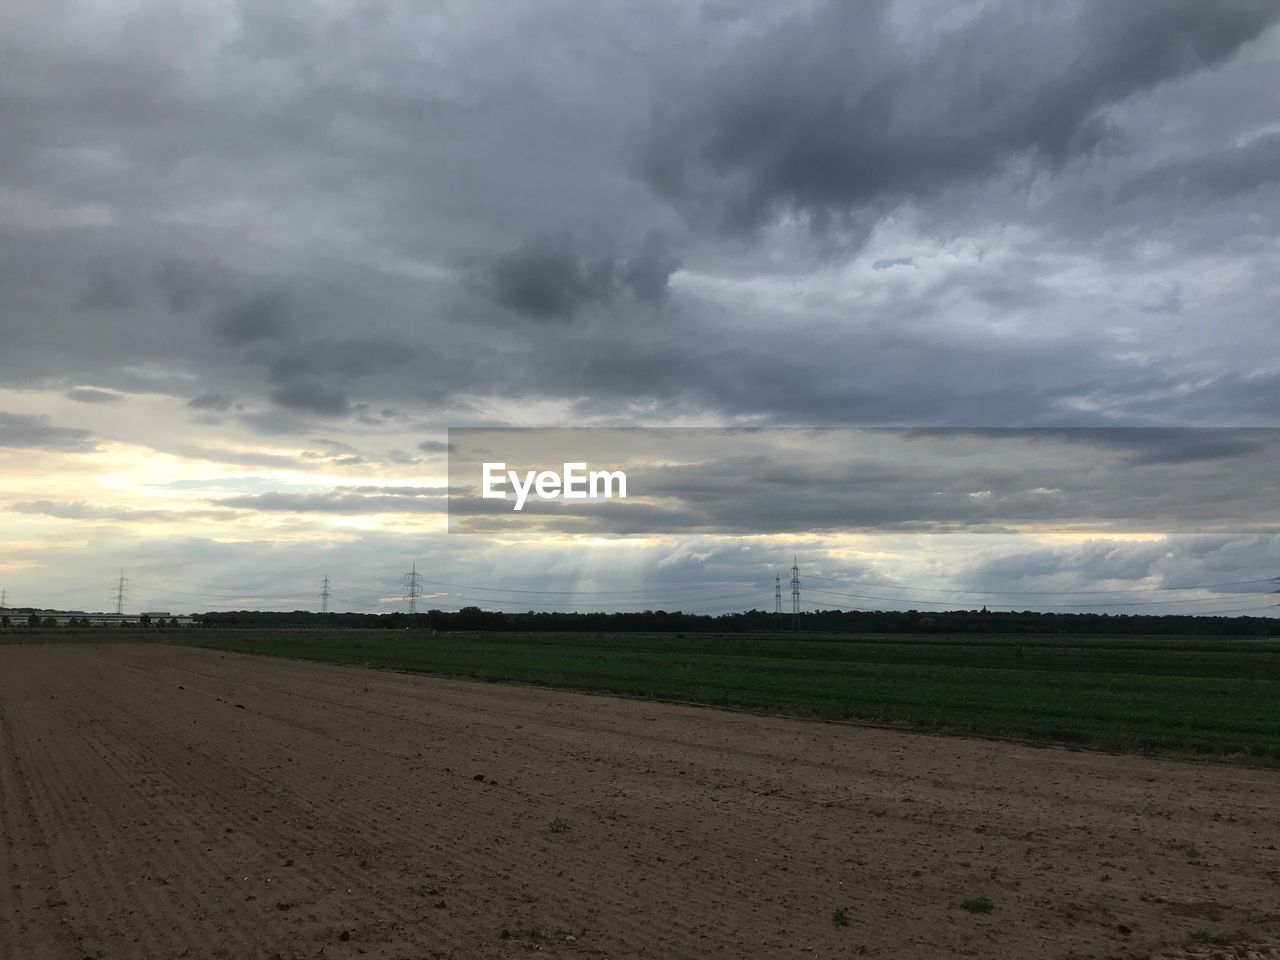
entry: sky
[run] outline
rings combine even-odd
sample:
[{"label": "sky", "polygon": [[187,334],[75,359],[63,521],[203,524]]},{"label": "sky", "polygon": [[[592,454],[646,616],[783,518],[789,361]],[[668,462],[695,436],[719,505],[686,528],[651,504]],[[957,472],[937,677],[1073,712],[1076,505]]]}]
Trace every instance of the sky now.
[{"label": "sky", "polygon": [[[123,570],[130,610],[314,609],[326,573],[339,609],[404,610],[403,575],[416,563],[429,606],[510,609],[772,609],[774,577],[799,557],[807,607],[1094,609],[1116,612],[1273,612],[1280,539],[1259,522],[1205,531],[1171,508],[1139,529],[1056,520],[959,528],[868,522],[861,493],[908,519],[922,492],[889,469],[846,485],[828,461],[785,449],[762,457],[722,510],[699,478],[664,474],[662,491],[681,507],[658,522],[449,534],[439,492],[448,481],[448,430],[469,427],[1084,428],[1109,438],[1003,476],[1016,489],[1057,489],[1045,471],[1104,459],[1113,479],[1138,464],[1152,484],[1210,465],[1268,488],[1267,460],[1227,428],[1280,428],[1280,3],[1263,0],[1084,2],[664,2],[319,2],[314,4],[13,0],[0,6],[0,583],[12,605],[109,610]],[[988,492],[970,468],[981,449],[930,474],[938,491],[974,502]],[[1153,459],[1138,428],[1186,428],[1187,451]]]}]

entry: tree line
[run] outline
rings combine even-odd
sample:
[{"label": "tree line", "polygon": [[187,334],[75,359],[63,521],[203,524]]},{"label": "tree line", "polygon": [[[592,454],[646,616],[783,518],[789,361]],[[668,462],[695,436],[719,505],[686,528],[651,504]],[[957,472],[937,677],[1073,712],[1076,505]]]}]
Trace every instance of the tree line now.
[{"label": "tree line", "polygon": [[806,611],[796,616],[759,610],[717,615],[694,614],[661,610],[609,613],[537,612],[514,613],[489,611],[474,606],[455,611],[435,610],[413,614],[397,612],[387,614],[241,611],[215,612],[194,615],[199,624],[209,627],[317,627],[383,629],[431,629],[443,631],[715,633],[935,633],[1270,636],[1280,632],[1275,617],[1083,613],[991,612],[984,610],[958,610],[946,612],[892,611],[870,612],[831,610]]}]

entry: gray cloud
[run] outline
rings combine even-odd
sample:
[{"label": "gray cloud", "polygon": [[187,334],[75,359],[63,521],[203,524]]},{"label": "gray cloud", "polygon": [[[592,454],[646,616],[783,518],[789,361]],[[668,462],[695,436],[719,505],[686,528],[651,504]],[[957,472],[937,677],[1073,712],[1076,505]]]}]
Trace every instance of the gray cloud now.
[{"label": "gray cloud", "polygon": [[290,329],[286,299],[281,293],[273,292],[252,295],[220,309],[211,320],[211,327],[216,336],[225,343],[236,346],[240,346],[261,341],[279,340],[288,336]]},{"label": "gray cloud", "polygon": [[360,339],[292,341],[270,361],[268,372],[269,379],[274,382],[287,382],[299,377],[336,377],[343,380],[349,380],[381,372],[411,360],[418,350],[401,342],[369,338]]},{"label": "gray cloud", "polygon": [[[1280,430],[1056,429],[1026,430],[696,430],[454,431],[456,450],[450,460],[450,528],[461,531],[549,530],[627,535],[684,531],[737,535],[839,531],[1008,532],[1031,525],[1063,529],[1176,532],[1273,530],[1269,480],[1280,452]],[[577,502],[529,500],[519,514],[506,502],[478,498],[481,462],[500,460],[519,470],[559,469],[561,462],[586,462],[590,469],[626,470],[628,499]]]},{"label": "gray cloud", "polygon": [[[317,7],[301,18],[252,5],[149,6],[123,34],[112,10],[74,2],[52,17],[24,7],[4,17],[8,83],[0,107],[0,384],[18,421],[0,419],[0,437],[54,449],[93,450],[95,437],[37,416],[83,384],[105,393],[190,399],[180,426],[147,425],[156,453],[211,460],[232,468],[315,469],[417,477],[412,444],[458,424],[526,422],[967,425],[1273,425],[1280,422],[1280,376],[1271,347],[1280,310],[1274,80],[1280,38],[1274,2],[1081,3],[1032,9],[1011,0],[690,4],[659,0],[644,8],[582,2],[500,10],[477,3],[444,17],[432,6],[389,0],[365,17]],[[662,571],[708,568],[730,580],[766,564],[759,553],[678,533],[681,522],[721,523],[772,498],[770,473],[721,508],[696,500],[652,507],[680,546],[644,555]],[[178,542],[133,549],[101,524],[79,567],[116,553],[165,578],[189,562],[209,562],[228,587],[278,570],[246,547]],[[1256,465],[1256,451],[1197,442],[1100,447],[1108,463],[1185,471]],[[797,513],[833,523],[854,510],[836,477],[819,476]],[[411,556],[412,541],[369,534],[366,547],[335,539],[332,551],[401,568],[378,550]],[[576,584],[586,561],[566,551],[550,573]],[[295,587],[318,556],[299,549],[287,573]],[[973,521],[982,504],[952,503],[939,519]],[[81,407],[106,442],[117,438],[105,411]],[[473,561],[481,583],[504,557],[499,551]],[[902,477],[904,506],[926,495]],[[502,576],[519,581],[522,564],[503,561]],[[868,520],[894,505],[867,499]],[[272,520],[312,531],[304,516]]]},{"label": "gray cloud", "polygon": [[346,415],[350,410],[351,402],[342,391],[310,380],[296,379],[271,390],[270,398],[273,403],[290,410],[326,417]]},{"label": "gray cloud", "polygon": [[226,393],[206,392],[191,398],[187,403],[188,407],[201,410],[224,411],[229,410],[235,403],[234,397]]},{"label": "gray cloud", "polygon": [[66,391],[66,396],[70,399],[80,402],[96,404],[117,402],[124,398],[120,393],[89,387],[75,387]]},{"label": "gray cloud", "polygon": [[[748,608],[772,609],[774,572],[787,576],[793,552],[799,554],[804,600],[819,606],[874,607],[883,609],[1038,608],[1060,605],[1158,600],[1157,606],[1099,608],[1114,613],[1204,611],[1259,607],[1275,600],[1266,584],[1234,584],[1209,591],[1157,592],[1192,586],[1270,577],[1280,563],[1280,536],[1170,537],[1146,543],[1101,540],[1046,548],[1019,537],[982,536],[978,544],[916,566],[898,566],[882,558],[852,558],[813,537],[796,537],[783,548],[759,538],[684,537],[628,548],[633,562],[621,571],[606,570],[576,546],[541,544],[524,551],[482,537],[426,536],[419,532],[371,533],[354,543],[343,537],[317,542],[226,541],[192,536],[134,539],[116,528],[88,529],[93,560],[87,565],[80,549],[51,545],[50,562],[60,567],[80,563],[84,576],[64,581],[41,572],[8,580],[10,601],[92,609],[111,603],[104,593],[100,605],[85,597],[84,583],[109,583],[125,565],[137,609],[314,609],[322,572],[330,570],[336,609],[386,611],[398,609],[403,573],[414,559],[449,568],[451,582],[501,588],[480,591],[428,584],[427,606],[450,610],[474,603],[490,609],[680,609],[715,612]],[[986,592],[1008,590],[1123,590],[1133,593],[1074,596],[1012,595]],[[1101,572],[1124,579],[1098,580],[1090,574],[1102,562]],[[863,599],[835,594],[872,594],[897,600]],[[204,574],[197,584],[186,573],[194,568]]]},{"label": "gray cloud", "polygon": [[877,271],[884,270],[899,266],[910,266],[914,264],[914,259],[910,257],[897,257],[893,258],[883,258],[875,260],[872,264],[872,268]]},{"label": "gray cloud", "polygon": [[77,304],[83,310],[123,310],[136,306],[136,291],[128,280],[109,272],[103,272],[92,279]]},{"label": "gray cloud", "polygon": [[218,266],[185,260],[165,259],[155,270],[154,279],[168,310],[175,313],[187,312],[205,303],[218,288],[226,285],[225,269]]},{"label": "gray cloud", "polygon": [[151,510],[109,506],[81,501],[62,501],[38,500],[20,502],[10,505],[7,509],[20,513],[41,515],[60,519],[90,521],[104,521],[138,523],[170,521],[180,518],[189,520],[198,518],[207,519],[219,515],[212,511],[175,511]]},{"label": "gray cloud", "polygon": [[1280,182],[1280,131],[1256,136],[1245,143],[1218,149],[1193,158],[1180,158],[1163,163],[1133,178],[1117,190],[1117,200],[1124,204],[1140,197],[1155,195],[1166,200],[1170,198],[1188,199],[1223,198]]},{"label": "gray cloud", "polygon": [[536,320],[567,320],[588,307],[613,308],[626,296],[636,303],[651,306],[662,304],[667,298],[669,279],[680,263],[659,236],[652,235],[631,255],[626,257],[588,252],[580,241],[566,236],[537,238],[496,258],[482,280],[482,287],[496,303],[514,312]]},{"label": "gray cloud", "polygon": [[742,43],[713,67],[671,89],[656,101],[640,149],[642,169],[652,186],[691,216],[709,219],[732,230],[754,230],[784,212],[800,213],[817,226],[869,211],[872,216],[906,200],[924,200],[953,183],[994,175],[1007,165],[1023,158],[1050,171],[1099,147],[1111,135],[1104,109],[1138,92],[1226,60],[1280,17],[1277,4],[1247,0],[1208,7],[1193,0],[1115,4],[1094,0],[1030,16],[1013,4],[991,4],[970,10],[961,23],[936,26],[917,22],[908,36],[893,19],[894,7],[884,1],[858,4],[828,2],[811,15]]},{"label": "gray cloud", "polygon": [[278,512],[354,514],[381,513],[442,513],[446,510],[444,490],[433,488],[356,486],[336,488],[323,493],[309,494],[282,492],[272,492],[215,499],[209,502],[219,507],[246,510]]},{"label": "gray cloud", "polygon": [[[1116,542],[1101,538],[1074,545],[1012,547],[1006,544],[988,546],[963,564],[956,581],[966,589],[983,593],[1002,590],[1004,603],[1034,608],[1048,604],[1075,609],[1108,609],[1112,612],[1174,612],[1180,603],[1190,612],[1218,609],[1249,608],[1275,602],[1276,581],[1266,573],[1280,558],[1280,537],[1264,535],[1171,537],[1152,542]],[[1206,607],[1201,599],[1190,605],[1188,598],[1219,599],[1213,607]]]},{"label": "gray cloud", "polygon": [[0,411],[0,447],[21,448],[33,448],[74,452],[88,452],[97,448],[97,443],[89,430],[51,425],[46,416],[8,413]]},{"label": "gray cloud", "polygon": [[[533,24],[481,12],[428,59],[405,41],[429,14],[397,2],[365,22],[314,18],[283,30],[269,18],[240,16],[223,45],[205,46],[222,14],[208,10],[209,30],[161,10],[126,55],[102,41],[92,9],[11,23],[25,82],[9,89],[0,162],[23,208],[0,223],[0,309],[19,320],[0,357],[0,380],[237,398],[243,423],[281,436],[346,412],[363,422],[381,408],[434,417],[433,428],[468,417],[479,384],[490,410],[511,410],[547,399],[622,420],[684,416],[800,422],[1268,422],[1276,401],[1261,388],[1272,372],[1247,341],[1262,337],[1280,299],[1264,253],[1276,230],[1268,168],[1275,112],[1255,93],[1274,70],[1270,3],[1221,7],[1084,4],[1034,15],[998,5],[947,12],[918,1],[812,11],[739,3],[724,17],[676,3],[642,22],[622,10],[589,5],[538,15],[539,54],[519,34]],[[782,220],[759,246],[702,230],[695,206],[703,204],[750,221],[787,211],[859,219],[849,237],[820,242]],[[842,290],[826,289],[883,212],[900,235],[869,255],[870,276],[852,270]],[[635,178],[628,155],[647,157],[689,189],[672,208],[660,177]],[[1159,255],[1134,256],[1144,231],[1159,231]],[[141,378],[139,359],[175,375],[168,384]],[[53,60],[30,52],[62,44],[73,53]],[[1204,258],[1233,257],[1230,279]],[[1180,313],[1163,300],[1177,283]]]}]

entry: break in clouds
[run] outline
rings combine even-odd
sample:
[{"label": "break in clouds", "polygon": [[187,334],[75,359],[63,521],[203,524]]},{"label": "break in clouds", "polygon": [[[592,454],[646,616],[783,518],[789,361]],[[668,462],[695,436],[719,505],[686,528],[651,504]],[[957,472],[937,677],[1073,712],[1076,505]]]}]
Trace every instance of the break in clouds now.
[{"label": "break in clouds", "polygon": [[[469,425],[1275,426],[1280,412],[1275,317],[1280,316],[1280,114],[1271,91],[1280,61],[1280,4],[1260,0],[1025,3],[692,3],[620,4],[376,3],[310,7],[193,3],[8,3],[0,13],[0,124],[0,496],[9,547],[0,578],[27,591],[52,563],[93,578],[144,551],[141,539],[204,542],[235,519],[249,569],[278,569],[271,556],[307,539],[352,550],[372,536],[403,538],[388,568],[435,548],[436,499],[402,489],[444,483],[444,428]],[[793,491],[794,501],[834,515],[807,530],[838,528],[850,491],[818,480]],[[698,513],[729,538],[774,530],[721,522],[722,505]],[[351,601],[376,608],[378,590]]]}]

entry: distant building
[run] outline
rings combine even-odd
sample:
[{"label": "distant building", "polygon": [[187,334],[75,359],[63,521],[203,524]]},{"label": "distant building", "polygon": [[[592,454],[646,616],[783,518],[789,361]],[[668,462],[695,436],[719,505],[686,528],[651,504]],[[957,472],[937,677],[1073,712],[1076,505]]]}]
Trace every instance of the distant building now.
[{"label": "distant building", "polygon": [[149,612],[141,614],[87,613],[80,611],[43,610],[27,608],[9,608],[4,614],[10,617],[12,627],[27,627],[30,614],[36,614],[42,621],[51,620],[60,626],[87,621],[90,626],[138,626],[143,616],[149,617],[153,626],[174,624],[175,620],[178,626],[194,626],[197,621],[190,615],[174,615],[168,612]]}]

